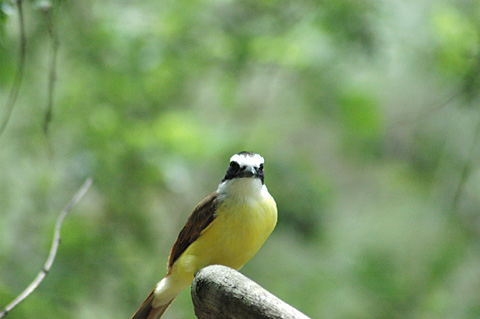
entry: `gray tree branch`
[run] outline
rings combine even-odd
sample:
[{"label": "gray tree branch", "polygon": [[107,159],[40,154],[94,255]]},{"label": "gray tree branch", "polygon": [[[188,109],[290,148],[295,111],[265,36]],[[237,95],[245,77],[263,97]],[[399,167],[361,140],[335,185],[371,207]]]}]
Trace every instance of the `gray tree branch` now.
[{"label": "gray tree branch", "polygon": [[51,44],[50,53],[49,69],[48,82],[48,96],[47,105],[44,117],[43,129],[46,136],[48,136],[48,132],[49,128],[52,118],[53,112],[54,96],[55,84],[57,77],[57,55],[59,44],[57,33],[54,24],[54,9],[51,3],[48,3],[41,8],[44,15]]},{"label": "gray tree branch", "polygon": [[40,284],[47,275],[51,268],[57,253],[58,247],[60,243],[60,232],[63,221],[66,216],[76,203],[78,203],[88,190],[92,183],[92,179],[88,178],[81,187],[71,200],[62,211],[58,217],[55,226],[53,239],[49,254],[45,263],[42,269],[37,276],[30,285],[9,304],[8,304],[0,314],[0,318],[4,317],[15,307],[21,302],[29,296]]},{"label": "gray tree branch", "polygon": [[309,319],[310,318],[278,298],[248,278],[233,269],[223,266],[215,265],[206,267],[199,271],[195,277],[192,285],[191,292],[196,316],[200,319]]},{"label": "gray tree branch", "polygon": [[22,81],[24,72],[26,56],[26,51],[27,41],[25,31],[25,25],[22,0],[16,0],[15,2],[17,7],[19,28],[19,41],[18,64],[17,69],[7,102],[4,111],[3,119],[0,122],[0,136],[3,134],[9,121],[18,96],[19,91]]}]

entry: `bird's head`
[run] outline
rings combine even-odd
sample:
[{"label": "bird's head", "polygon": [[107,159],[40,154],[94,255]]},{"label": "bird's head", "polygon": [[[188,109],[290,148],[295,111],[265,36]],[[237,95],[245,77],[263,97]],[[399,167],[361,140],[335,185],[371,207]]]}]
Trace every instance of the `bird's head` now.
[{"label": "bird's head", "polygon": [[233,155],[230,160],[230,163],[224,178],[223,178],[222,182],[239,178],[259,178],[263,186],[264,182],[264,171],[263,167],[264,163],[264,158],[258,154],[251,152],[240,152],[240,153]]}]

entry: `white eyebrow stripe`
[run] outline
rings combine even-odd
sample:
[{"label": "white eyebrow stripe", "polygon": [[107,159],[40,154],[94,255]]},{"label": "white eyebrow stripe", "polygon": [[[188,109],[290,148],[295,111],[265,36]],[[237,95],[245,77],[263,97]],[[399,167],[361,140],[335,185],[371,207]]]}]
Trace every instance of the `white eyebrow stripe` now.
[{"label": "white eyebrow stripe", "polygon": [[264,158],[258,154],[254,154],[253,156],[250,156],[246,154],[236,154],[231,157],[230,161],[234,161],[238,163],[241,166],[247,166],[258,167],[259,165],[264,163]]}]

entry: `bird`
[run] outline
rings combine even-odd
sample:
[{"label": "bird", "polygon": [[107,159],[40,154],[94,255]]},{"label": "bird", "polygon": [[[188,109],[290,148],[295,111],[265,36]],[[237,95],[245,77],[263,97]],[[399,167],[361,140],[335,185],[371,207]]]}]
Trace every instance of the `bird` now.
[{"label": "bird", "polygon": [[195,275],[199,270],[207,266],[217,264],[226,266],[238,270],[255,255],[273,231],[277,222],[277,206],[275,201],[268,191],[265,184],[264,159],[261,155],[251,152],[243,151],[231,156],[228,168],[217,189],[197,204],[180,233],[170,252],[168,260],[166,276],[159,282],[134,314],[131,319],[156,319],[161,318],[178,294],[192,284]]}]

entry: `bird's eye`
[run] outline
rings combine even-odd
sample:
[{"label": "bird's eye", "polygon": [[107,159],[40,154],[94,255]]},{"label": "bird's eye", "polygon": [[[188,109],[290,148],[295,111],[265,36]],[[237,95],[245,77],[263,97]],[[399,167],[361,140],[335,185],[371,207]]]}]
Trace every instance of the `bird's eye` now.
[{"label": "bird's eye", "polygon": [[264,165],[262,164],[260,164],[259,169],[259,171],[263,171],[264,167]]},{"label": "bird's eye", "polygon": [[231,161],[230,164],[230,168],[234,170],[238,170],[239,168],[239,164],[237,162],[233,161]]}]

